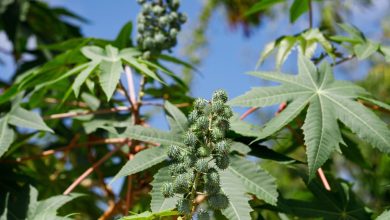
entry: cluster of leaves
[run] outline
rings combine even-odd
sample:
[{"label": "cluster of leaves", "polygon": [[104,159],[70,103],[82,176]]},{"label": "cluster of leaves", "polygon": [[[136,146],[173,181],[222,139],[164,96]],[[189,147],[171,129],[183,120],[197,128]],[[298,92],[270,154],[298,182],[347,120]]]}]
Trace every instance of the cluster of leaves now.
[{"label": "cluster of leaves", "polygon": [[68,220],[72,218],[57,216],[57,210],[67,203],[81,196],[81,194],[73,194],[65,196],[61,195],[50,197],[49,199],[38,201],[38,192],[35,188],[31,186],[26,185],[21,187],[18,192],[13,192],[9,194],[0,193],[4,197],[0,198],[5,205],[1,211],[0,219],[3,220],[11,219],[42,220],[56,219],[61,220]]},{"label": "cluster of leaves", "polygon": [[180,0],[166,0],[162,1],[152,0],[137,0],[143,6],[137,18],[137,27],[138,33],[137,38],[137,42],[143,53],[143,57],[148,60],[153,55],[160,54],[164,50],[169,50],[177,44],[177,35],[181,29],[181,25],[185,23],[187,19],[185,15],[178,11],[180,4]]}]

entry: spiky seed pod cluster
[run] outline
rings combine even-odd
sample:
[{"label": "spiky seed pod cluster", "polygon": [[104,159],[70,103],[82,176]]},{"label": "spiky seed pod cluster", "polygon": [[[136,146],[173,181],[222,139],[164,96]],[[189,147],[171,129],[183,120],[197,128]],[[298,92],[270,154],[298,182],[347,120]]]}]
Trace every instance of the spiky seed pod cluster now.
[{"label": "spiky seed pod cluster", "polygon": [[[187,216],[188,206],[192,207],[192,201],[199,192],[207,195],[206,199],[210,207],[214,209],[225,209],[228,205],[228,199],[226,195],[221,192],[219,171],[226,169],[229,165],[229,159],[228,155],[230,150],[231,141],[224,137],[229,128],[229,118],[233,115],[231,109],[226,104],[228,98],[226,92],[219,90],[213,94],[211,102],[204,99],[197,99],[194,103],[194,109],[189,115],[189,129],[183,136],[183,146],[173,145],[169,147],[168,154],[171,162],[170,171],[173,178],[173,182],[162,185],[162,192],[165,197],[171,197],[175,194],[182,194],[182,199],[177,204],[178,211]],[[197,214],[203,217],[208,216],[207,212],[203,210]]]},{"label": "spiky seed pod cluster", "polygon": [[144,53],[144,58],[150,58],[151,55],[159,54],[164,50],[169,50],[177,44],[177,36],[181,28],[181,25],[186,22],[187,18],[184,14],[177,11],[180,6],[180,0],[138,0],[138,2],[142,8],[137,18],[137,42],[140,48]]}]

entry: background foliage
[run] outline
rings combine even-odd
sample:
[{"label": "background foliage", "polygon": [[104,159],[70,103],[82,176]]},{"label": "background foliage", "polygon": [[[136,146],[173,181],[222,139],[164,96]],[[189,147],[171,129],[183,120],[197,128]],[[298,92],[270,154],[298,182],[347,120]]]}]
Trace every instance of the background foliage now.
[{"label": "background foliage", "polygon": [[[302,24],[301,28],[283,36],[272,35],[272,40],[258,50],[260,54],[255,70],[271,69],[275,72],[251,71],[251,75],[277,82],[256,88],[231,100],[228,104],[251,107],[241,118],[237,113],[230,121],[230,131],[225,135],[233,141],[229,149],[230,166],[220,174],[221,188],[230,201],[227,209],[211,212],[214,219],[376,219],[387,219],[389,202],[389,163],[390,135],[389,126],[390,58],[389,31],[385,24],[382,30],[375,30],[375,40],[367,36],[364,27],[357,28],[348,16],[356,5],[371,8],[375,1],[365,0],[354,1],[352,6],[348,1],[276,0],[205,1],[190,31],[182,30],[189,36],[183,50],[184,56],[158,51],[151,56],[144,56],[144,48],[139,46],[135,36],[139,29],[136,20],[127,22],[117,33],[115,39],[103,39],[83,36],[79,25],[90,21],[81,14],[75,14],[71,8],[54,7],[43,1],[23,0],[6,0],[0,2],[0,30],[12,45],[10,50],[0,47],[2,53],[16,64],[11,79],[0,82],[0,219],[113,219],[125,216],[124,219],[151,219],[181,215],[175,211],[175,198],[165,199],[160,191],[162,183],[169,180],[167,148],[170,144],[183,145],[183,135],[188,129],[187,119],[193,104],[192,89],[198,86],[193,81],[203,62],[207,62],[208,32],[213,16],[221,11],[226,22],[250,40],[256,31],[263,32],[272,21],[284,17],[292,24]],[[170,131],[151,128],[152,118],[162,114],[168,123]],[[363,79],[355,82],[339,80],[361,73],[352,67],[356,64],[365,65]],[[257,108],[270,105],[279,105],[279,110]],[[250,113],[256,115],[248,120],[240,120]],[[388,23],[388,17],[382,17],[382,23]],[[281,75],[280,71],[298,73]],[[247,86],[240,91],[246,91],[251,86]],[[214,73],[201,72],[207,76]],[[204,203],[200,208],[208,209]]]}]

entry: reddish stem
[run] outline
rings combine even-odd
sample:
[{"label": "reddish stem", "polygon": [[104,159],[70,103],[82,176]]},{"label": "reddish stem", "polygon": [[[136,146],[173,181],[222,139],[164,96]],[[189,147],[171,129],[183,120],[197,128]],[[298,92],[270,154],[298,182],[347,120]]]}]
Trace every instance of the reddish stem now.
[{"label": "reddish stem", "polygon": [[253,107],[249,109],[247,111],[241,115],[240,120],[243,120],[244,119],[249,115],[259,109],[258,107]]},{"label": "reddish stem", "polygon": [[89,168],[72,183],[64,192],[63,195],[67,195],[73,191],[75,187],[76,187],[88,176],[103,163],[108,159],[116,152],[121,149],[121,147],[124,145],[119,145],[111,151],[109,152],[105,155],[98,161]]},{"label": "reddish stem", "polygon": [[317,171],[324,186],[327,191],[331,191],[331,188],[325,175],[322,169],[323,168],[319,168]]}]

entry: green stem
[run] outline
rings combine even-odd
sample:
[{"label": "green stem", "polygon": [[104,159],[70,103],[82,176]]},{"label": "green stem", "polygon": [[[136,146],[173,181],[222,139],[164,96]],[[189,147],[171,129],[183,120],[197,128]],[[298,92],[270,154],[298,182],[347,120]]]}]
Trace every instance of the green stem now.
[{"label": "green stem", "polygon": [[196,172],[194,183],[193,183],[190,195],[191,205],[190,210],[191,208],[191,213],[187,215],[186,214],[186,219],[190,220],[194,212],[195,212],[196,206],[195,198],[197,193],[197,186],[199,183],[199,179],[201,174],[200,172]]}]

